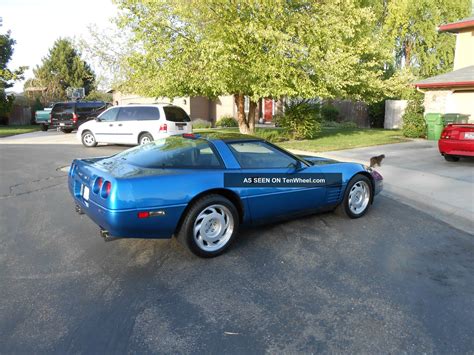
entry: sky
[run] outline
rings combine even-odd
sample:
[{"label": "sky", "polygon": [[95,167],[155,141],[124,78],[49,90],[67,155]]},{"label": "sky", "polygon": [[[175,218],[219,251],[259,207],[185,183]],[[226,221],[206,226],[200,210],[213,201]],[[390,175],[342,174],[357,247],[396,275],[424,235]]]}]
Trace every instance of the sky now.
[{"label": "sky", "polygon": [[[111,0],[21,0],[0,0],[0,16],[4,20],[0,32],[5,33],[10,29],[12,37],[17,42],[14,48],[14,53],[8,68],[16,69],[20,66],[28,66],[30,70],[26,72],[25,79],[33,77],[32,69],[36,67],[46,55],[56,40],[61,37],[78,38],[88,38],[88,26],[104,28],[110,25],[109,19],[117,13],[116,7]],[[16,83],[9,91],[23,92],[23,81]]]}]

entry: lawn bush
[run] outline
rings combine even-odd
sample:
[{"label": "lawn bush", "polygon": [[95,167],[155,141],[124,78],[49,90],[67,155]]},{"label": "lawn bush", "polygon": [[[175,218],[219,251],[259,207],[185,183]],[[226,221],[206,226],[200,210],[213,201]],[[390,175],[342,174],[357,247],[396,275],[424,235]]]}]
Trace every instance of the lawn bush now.
[{"label": "lawn bush", "polygon": [[192,121],[192,128],[195,129],[203,129],[210,128],[212,127],[212,123],[208,121],[200,119],[197,119]]},{"label": "lawn bush", "polygon": [[323,104],[321,107],[321,115],[323,120],[328,121],[336,121],[339,115],[339,110],[331,104]]},{"label": "lawn bush", "polygon": [[368,105],[368,112],[370,124],[371,129],[372,128],[383,128],[384,126],[385,108],[385,99],[383,100],[378,102],[372,103]]},{"label": "lawn bush", "polygon": [[347,128],[356,128],[358,127],[356,123],[352,121],[344,121],[340,122],[332,121],[323,121],[322,124],[323,127],[328,128],[342,129]]},{"label": "lawn bush", "polygon": [[402,132],[405,137],[414,138],[425,137],[426,133],[426,128],[425,121],[423,115],[423,95],[418,95],[418,96],[409,101],[408,105],[402,118],[403,121],[402,126]]},{"label": "lawn bush", "polygon": [[283,129],[277,129],[261,128],[263,129],[258,129],[255,131],[255,135],[268,141],[275,143],[281,142],[289,140],[289,138],[287,132]]},{"label": "lawn bush", "polygon": [[321,116],[319,110],[319,105],[311,103],[307,100],[298,100],[285,104],[285,115],[279,118],[278,122],[279,126],[285,129],[290,138],[299,140],[306,139],[314,139],[321,131]]},{"label": "lawn bush", "polygon": [[231,116],[224,116],[217,121],[216,124],[217,127],[238,127],[238,122]]}]

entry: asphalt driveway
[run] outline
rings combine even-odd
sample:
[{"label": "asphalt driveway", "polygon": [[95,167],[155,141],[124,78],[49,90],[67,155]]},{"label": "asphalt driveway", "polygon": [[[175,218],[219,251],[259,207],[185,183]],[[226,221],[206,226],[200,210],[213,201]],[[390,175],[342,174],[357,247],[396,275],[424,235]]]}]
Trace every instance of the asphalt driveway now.
[{"label": "asphalt driveway", "polygon": [[362,219],[349,220],[330,213],[243,231],[229,252],[215,259],[203,260],[190,255],[174,240],[121,240],[105,243],[98,236],[98,229],[91,221],[76,214],[67,190],[65,173],[58,169],[77,157],[106,155],[121,151],[123,147],[102,147],[88,149],[72,144],[22,144],[0,144],[0,353],[60,353],[71,352],[94,353],[130,352],[218,353],[309,352],[420,353],[466,353],[474,350],[474,237],[426,214],[385,196],[378,198],[369,213]]}]

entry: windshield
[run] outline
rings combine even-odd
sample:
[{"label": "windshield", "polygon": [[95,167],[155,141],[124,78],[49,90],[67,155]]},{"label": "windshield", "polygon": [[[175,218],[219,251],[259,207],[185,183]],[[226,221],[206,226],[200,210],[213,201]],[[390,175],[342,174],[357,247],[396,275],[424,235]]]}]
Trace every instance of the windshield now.
[{"label": "windshield", "polygon": [[214,150],[206,140],[198,139],[188,139],[177,136],[173,136],[157,140],[148,144],[136,147],[115,155],[114,159],[124,160],[128,163],[137,166],[145,168],[191,168],[204,169],[221,168],[221,163]]}]

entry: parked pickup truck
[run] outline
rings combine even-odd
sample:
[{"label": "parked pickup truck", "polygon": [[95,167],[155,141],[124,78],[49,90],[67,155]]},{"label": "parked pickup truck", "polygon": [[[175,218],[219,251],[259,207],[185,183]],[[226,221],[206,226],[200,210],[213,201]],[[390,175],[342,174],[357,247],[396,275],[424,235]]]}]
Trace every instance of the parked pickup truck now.
[{"label": "parked pickup truck", "polygon": [[49,127],[50,122],[50,118],[52,107],[44,108],[44,110],[39,110],[35,112],[35,122],[41,126],[41,130],[43,131],[47,131]]},{"label": "parked pickup truck", "polygon": [[50,125],[55,128],[59,128],[63,133],[70,133],[75,130],[83,123],[89,120],[94,119],[101,113],[110,106],[110,105],[102,101],[79,101],[75,102],[60,102],[55,104],[51,112],[51,116]]}]

